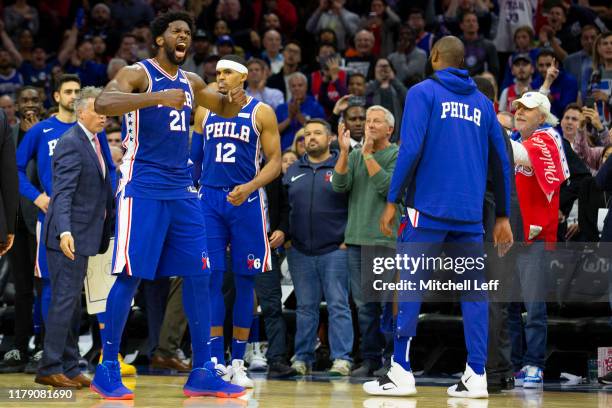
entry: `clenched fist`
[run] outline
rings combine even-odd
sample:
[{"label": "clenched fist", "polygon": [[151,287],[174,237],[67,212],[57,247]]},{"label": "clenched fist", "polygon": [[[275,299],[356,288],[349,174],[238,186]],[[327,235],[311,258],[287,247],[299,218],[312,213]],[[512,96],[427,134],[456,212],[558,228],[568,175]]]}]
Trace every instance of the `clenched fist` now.
[{"label": "clenched fist", "polygon": [[160,98],[160,104],[177,110],[181,110],[186,100],[185,91],[180,89],[168,89],[170,90],[165,90],[158,93]]}]

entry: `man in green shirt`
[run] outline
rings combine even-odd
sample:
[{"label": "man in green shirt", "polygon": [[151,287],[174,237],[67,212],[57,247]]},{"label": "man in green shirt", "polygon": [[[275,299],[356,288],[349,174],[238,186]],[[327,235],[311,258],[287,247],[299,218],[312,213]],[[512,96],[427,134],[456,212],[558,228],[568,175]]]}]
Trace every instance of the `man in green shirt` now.
[{"label": "man in green shirt", "polygon": [[[348,220],[345,232],[345,242],[348,246],[349,270],[352,296],[357,308],[361,336],[360,349],[363,360],[362,366],[352,371],[352,375],[361,377],[370,376],[381,366],[382,349],[385,343],[380,331],[380,302],[366,302],[362,285],[362,276],[373,272],[361,268],[362,250],[372,252],[363,247],[382,246],[394,248],[397,237],[386,237],[380,231],[377,221],[385,206],[388,189],[398,154],[398,146],[389,142],[389,138],[394,132],[395,120],[390,111],[379,105],[374,105],[366,110],[365,136],[361,148],[350,151],[350,133],[341,122],[338,131],[340,153],[332,178],[332,186],[336,192],[349,192]],[[395,230],[399,224],[399,210],[396,217]]]}]

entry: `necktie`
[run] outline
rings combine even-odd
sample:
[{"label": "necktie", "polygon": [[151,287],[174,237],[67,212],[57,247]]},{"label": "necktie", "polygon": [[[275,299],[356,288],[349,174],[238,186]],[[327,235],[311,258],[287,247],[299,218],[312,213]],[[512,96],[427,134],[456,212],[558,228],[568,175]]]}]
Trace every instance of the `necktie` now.
[{"label": "necktie", "polygon": [[95,148],[96,152],[102,171],[103,179],[105,176],[105,170],[106,172],[105,163],[102,155],[100,143],[98,138],[95,134],[93,138],[94,140]]}]

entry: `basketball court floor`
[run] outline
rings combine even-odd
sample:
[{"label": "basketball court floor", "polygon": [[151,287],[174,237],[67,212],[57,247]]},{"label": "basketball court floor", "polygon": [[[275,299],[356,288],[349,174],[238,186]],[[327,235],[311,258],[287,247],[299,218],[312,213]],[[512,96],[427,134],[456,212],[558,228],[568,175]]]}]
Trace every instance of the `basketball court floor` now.
[{"label": "basketball court floor", "polygon": [[[587,384],[568,386],[557,383],[546,383],[544,391],[538,390],[527,391],[520,388],[513,391],[493,395],[487,400],[475,400],[451,398],[446,395],[446,387],[454,383],[454,379],[417,378],[418,396],[411,398],[388,398],[367,396],[361,389],[361,381],[345,378],[331,378],[321,374],[298,380],[268,380],[262,375],[253,375],[255,382],[255,389],[239,399],[185,398],[181,392],[186,376],[176,376],[138,375],[138,377],[124,379],[127,386],[135,389],[135,401],[104,401],[90,391],[85,389],[77,391],[75,401],[50,402],[50,400],[28,403],[24,401],[10,402],[4,394],[0,400],[0,407],[56,407],[61,406],[66,408],[89,407],[101,408],[144,407],[247,407],[251,408],[258,407],[280,408],[291,407],[318,407],[341,408],[357,407],[372,408],[484,408],[513,407],[536,408],[542,407],[561,408],[612,408],[612,386],[608,387]],[[7,387],[20,389],[41,387],[33,382],[33,376],[20,374],[0,375],[0,390],[6,395]]]}]

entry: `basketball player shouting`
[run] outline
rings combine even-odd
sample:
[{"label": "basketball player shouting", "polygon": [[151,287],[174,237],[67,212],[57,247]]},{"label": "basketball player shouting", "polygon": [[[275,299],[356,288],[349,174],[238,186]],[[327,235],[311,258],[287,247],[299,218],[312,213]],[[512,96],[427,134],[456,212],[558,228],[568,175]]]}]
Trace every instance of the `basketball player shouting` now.
[{"label": "basketball player shouting", "polygon": [[[249,97],[236,117],[229,120],[203,108],[198,108],[192,140],[192,159],[196,172],[202,170],[199,179],[201,204],[207,230],[207,245],[212,267],[210,284],[211,308],[211,352],[218,362],[217,369],[224,374],[224,378],[243,387],[253,387],[253,382],[246,374],[243,359],[253,316],[254,302],[254,283],[256,274],[271,269],[271,258],[263,187],[279,176],[281,165],[280,139],[276,117],[271,107],[253,98]],[[225,368],[223,329],[225,313],[222,285],[225,268],[225,252],[229,243],[231,249],[233,274],[236,293],[233,312],[232,366]],[[245,60],[235,55],[227,55],[218,62],[216,68],[218,91],[226,95],[231,89],[242,88],[248,73]],[[260,172],[261,149],[266,157],[266,163]]]},{"label": "basketball player shouting", "polygon": [[102,333],[104,361],[97,366],[91,389],[107,399],[133,399],[133,393],[122,384],[117,358],[121,337],[129,312],[132,299],[140,280],[179,275],[183,277],[183,302],[191,333],[193,354],[193,369],[183,390],[186,396],[211,395],[221,397],[235,397],[244,394],[244,388],[222,381],[210,359],[209,336],[210,332],[209,271],[205,262],[206,247],[204,221],[190,173],[189,154],[189,119],[194,103],[226,117],[236,116],[246,101],[244,90],[236,88],[224,95],[207,90],[202,79],[196,75],[179,69],[191,44],[192,20],[187,13],[171,12],[159,16],[150,24],[157,53],[155,57],[122,69],[95,101],[96,112],[112,116],[123,115],[123,145],[127,149],[121,167],[122,178],[118,189],[116,239],[113,258],[113,273],[119,275],[108,296]]}]

